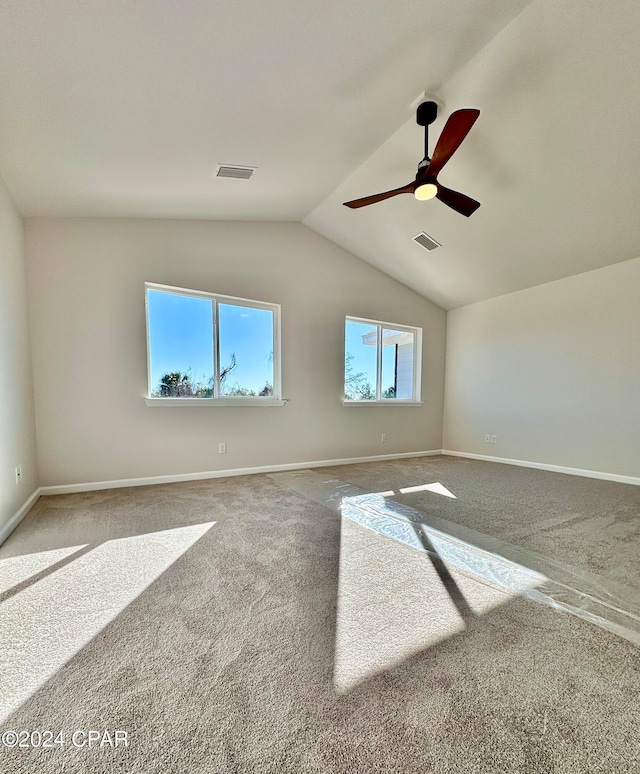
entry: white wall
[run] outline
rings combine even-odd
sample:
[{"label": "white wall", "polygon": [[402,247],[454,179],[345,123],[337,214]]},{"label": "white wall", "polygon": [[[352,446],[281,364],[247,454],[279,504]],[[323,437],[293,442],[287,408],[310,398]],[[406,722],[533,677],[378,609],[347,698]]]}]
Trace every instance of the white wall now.
[{"label": "white wall", "polygon": [[[27,250],[41,484],[46,486],[434,449],[441,448],[446,312],[300,224],[114,219],[34,219],[26,220]],[[145,280],[282,304],[283,390],[289,401],[284,408],[149,408],[142,399],[146,391],[146,353],[144,299]],[[344,318],[346,314],[424,327],[422,407],[342,407]],[[227,455],[217,454],[220,441],[227,442]],[[380,444],[381,433],[387,434],[387,443]]]},{"label": "white wall", "polygon": [[[0,361],[3,377],[3,399],[0,403],[0,532],[38,487],[38,479],[31,359],[27,307],[27,295],[23,237],[23,221],[0,177]],[[18,486],[15,481],[15,468],[18,464],[22,466],[23,480]]]},{"label": "white wall", "polygon": [[[640,258],[453,310],[448,315],[447,330],[444,444],[446,449],[631,476],[640,476]],[[498,435],[496,445],[484,444],[485,432]]]}]

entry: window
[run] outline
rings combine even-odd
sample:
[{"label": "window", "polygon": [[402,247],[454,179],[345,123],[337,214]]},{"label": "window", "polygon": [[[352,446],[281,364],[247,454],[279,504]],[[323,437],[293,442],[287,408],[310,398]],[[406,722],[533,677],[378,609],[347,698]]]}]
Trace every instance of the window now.
[{"label": "window", "polygon": [[383,404],[420,403],[421,343],[422,330],[417,328],[351,317],[347,317],[345,323],[344,399],[346,404],[355,403],[364,404],[374,402]]},{"label": "window", "polygon": [[282,405],[280,381],[280,305],[146,283],[147,348],[148,352],[148,403],[207,404]]}]

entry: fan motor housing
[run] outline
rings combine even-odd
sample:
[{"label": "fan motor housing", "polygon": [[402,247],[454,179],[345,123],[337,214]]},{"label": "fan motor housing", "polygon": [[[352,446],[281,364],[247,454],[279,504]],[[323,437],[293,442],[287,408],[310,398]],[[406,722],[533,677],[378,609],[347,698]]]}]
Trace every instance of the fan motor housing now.
[{"label": "fan motor housing", "polygon": [[419,126],[427,126],[433,123],[437,116],[438,105],[432,101],[425,101],[418,106],[416,113],[416,119]]}]

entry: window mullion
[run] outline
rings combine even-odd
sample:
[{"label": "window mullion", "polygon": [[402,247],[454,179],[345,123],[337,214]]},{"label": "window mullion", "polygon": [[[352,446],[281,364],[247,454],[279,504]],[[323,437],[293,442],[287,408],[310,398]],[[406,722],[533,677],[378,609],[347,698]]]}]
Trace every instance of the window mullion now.
[{"label": "window mullion", "polygon": [[379,401],[382,399],[382,391],[381,387],[382,379],[382,326],[377,324],[377,361],[376,384],[376,400]]},{"label": "window mullion", "polygon": [[149,289],[145,287],[145,316],[147,359],[147,394],[150,398],[153,393],[153,388],[151,376],[151,356],[150,333],[149,302]]},{"label": "window mullion", "polygon": [[417,330],[414,339],[413,362],[413,374],[414,378],[413,387],[413,399],[417,401],[421,400],[422,370],[422,332]]},{"label": "window mullion", "polygon": [[213,307],[212,311],[213,317],[213,339],[212,343],[213,351],[214,375],[214,398],[220,398],[220,383],[219,340],[218,317],[218,303],[216,299],[212,299],[212,303]]},{"label": "window mullion", "polygon": [[280,333],[280,320],[274,309],[272,313],[273,329],[273,340],[272,344],[273,348],[272,365],[272,388],[273,396],[281,396],[281,388],[280,379],[281,375],[280,370],[280,354],[278,344]]}]

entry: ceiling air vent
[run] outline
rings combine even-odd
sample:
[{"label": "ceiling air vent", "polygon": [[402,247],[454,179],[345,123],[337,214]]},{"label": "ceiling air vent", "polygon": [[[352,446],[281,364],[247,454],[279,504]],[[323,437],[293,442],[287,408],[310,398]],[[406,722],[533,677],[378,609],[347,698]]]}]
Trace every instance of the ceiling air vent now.
[{"label": "ceiling air vent", "polygon": [[216,177],[220,177],[236,179],[249,179],[253,174],[256,168],[255,167],[241,166],[236,166],[219,164],[216,171]]},{"label": "ceiling air vent", "polygon": [[442,246],[442,245],[430,236],[424,232],[422,232],[414,237],[413,238],[414,241],[424,248],[430,251]]}]

